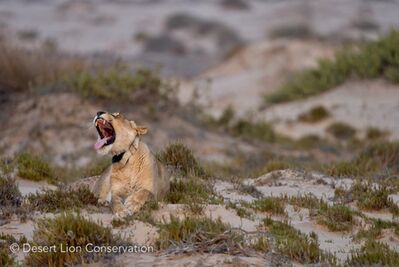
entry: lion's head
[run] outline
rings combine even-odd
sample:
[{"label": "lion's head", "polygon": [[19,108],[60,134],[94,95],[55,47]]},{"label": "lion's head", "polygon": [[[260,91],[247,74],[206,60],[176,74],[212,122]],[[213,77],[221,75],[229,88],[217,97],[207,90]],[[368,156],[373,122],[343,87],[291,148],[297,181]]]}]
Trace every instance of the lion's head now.
[{"label": "lion's head", "polygon": [[134,121],[130,121],[125,118],[119,113],[110,113],[99,111],[94,119],[94,124],[97,130],[99,136],[97,141],[94,146],[97,151],[102,154],[110,154],[114,155],[122,153],[126,151],[133,145],[137,150],[138,146],[138,136],[147,133],[147,128],[142,126],[137,126]]}]

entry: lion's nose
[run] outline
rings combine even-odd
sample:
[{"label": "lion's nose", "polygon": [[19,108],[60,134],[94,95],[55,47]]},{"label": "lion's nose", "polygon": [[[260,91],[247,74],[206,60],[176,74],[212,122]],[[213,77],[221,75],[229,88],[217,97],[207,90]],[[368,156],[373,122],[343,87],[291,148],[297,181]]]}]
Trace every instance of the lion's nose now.
[{"label": "lion's nose", "polygon": [[103,111],[98,111],[97,113],[97,117],[100,117],[101,115],[107,113]]}]

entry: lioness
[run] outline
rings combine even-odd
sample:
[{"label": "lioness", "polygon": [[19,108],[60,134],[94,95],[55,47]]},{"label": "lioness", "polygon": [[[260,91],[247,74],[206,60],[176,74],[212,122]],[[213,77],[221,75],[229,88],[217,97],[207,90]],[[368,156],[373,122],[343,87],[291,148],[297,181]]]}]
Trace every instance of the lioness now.
[{"label": "lioness", "polygon": [[94,124],[97,130],[99,137],[94,146],[99,153],[104,155],[109,154],[113,155],[111,167],[106,171],[96,183],[94,187],[94,193],[99,199],[100,204],[106,202],[110,192],[111,196],[111,204],[113,212],[118,216],[124,216],[135,213],[142,207],[144,203],[152,198],[156,200],[163,197],[169,191],[169,176],[165,168],[153,155],[146,144],[140,141],[140,136],[147,133],[147,127],[139,126],[133,121],[126,120],[120,113],[108,113],[101,111],[94,117]]}]

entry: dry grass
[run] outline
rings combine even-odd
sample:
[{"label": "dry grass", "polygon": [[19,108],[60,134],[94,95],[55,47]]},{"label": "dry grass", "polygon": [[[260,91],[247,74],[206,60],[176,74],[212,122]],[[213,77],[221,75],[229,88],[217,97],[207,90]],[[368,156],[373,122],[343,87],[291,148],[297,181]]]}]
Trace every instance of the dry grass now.
[{"label": "dry grass", "polygon": [[60,60],[60,57],[53,52],[45,50],[31,51],[24,50],[8,43],[2,42],[0,45],[0,85],[7,89],[18,91],[26,91],[36,87],[46,86],[52,84],[65,78],[66,73],[70,74],[79,71],[85,67],[85,63],[81,60],[74,58]]},{"label": "dry grass", "polygon": [[112,235],[112,230],[85,218],[81,214],[67,213],[64,213],[52,219],[42,219],[37,222],[33,235],[33,240],[32,245],[41,246],[57,246],[56,252],[41,253],[30,252],[26,259],[26,264],[30,266],[74,266],[97,261],[107,256],[106,252],[93,253],[89,253],[85,250],[73,252],[61,252],[61,245],[65,248],[72,245],[77,247],[80,246],[83,248],[90,242],[95,246],[106,246],[123,245],[123,241],[120,237]]}]

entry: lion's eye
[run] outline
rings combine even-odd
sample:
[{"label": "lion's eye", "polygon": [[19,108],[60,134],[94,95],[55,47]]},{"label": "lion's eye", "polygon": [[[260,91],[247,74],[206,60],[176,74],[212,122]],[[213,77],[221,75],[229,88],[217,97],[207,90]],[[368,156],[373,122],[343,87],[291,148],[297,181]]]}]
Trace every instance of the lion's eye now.
[{"label": "lion's eye", "polygon": [[119,115],[119,113],[112,113],[111,115],[115,117],[118,117]]}]

